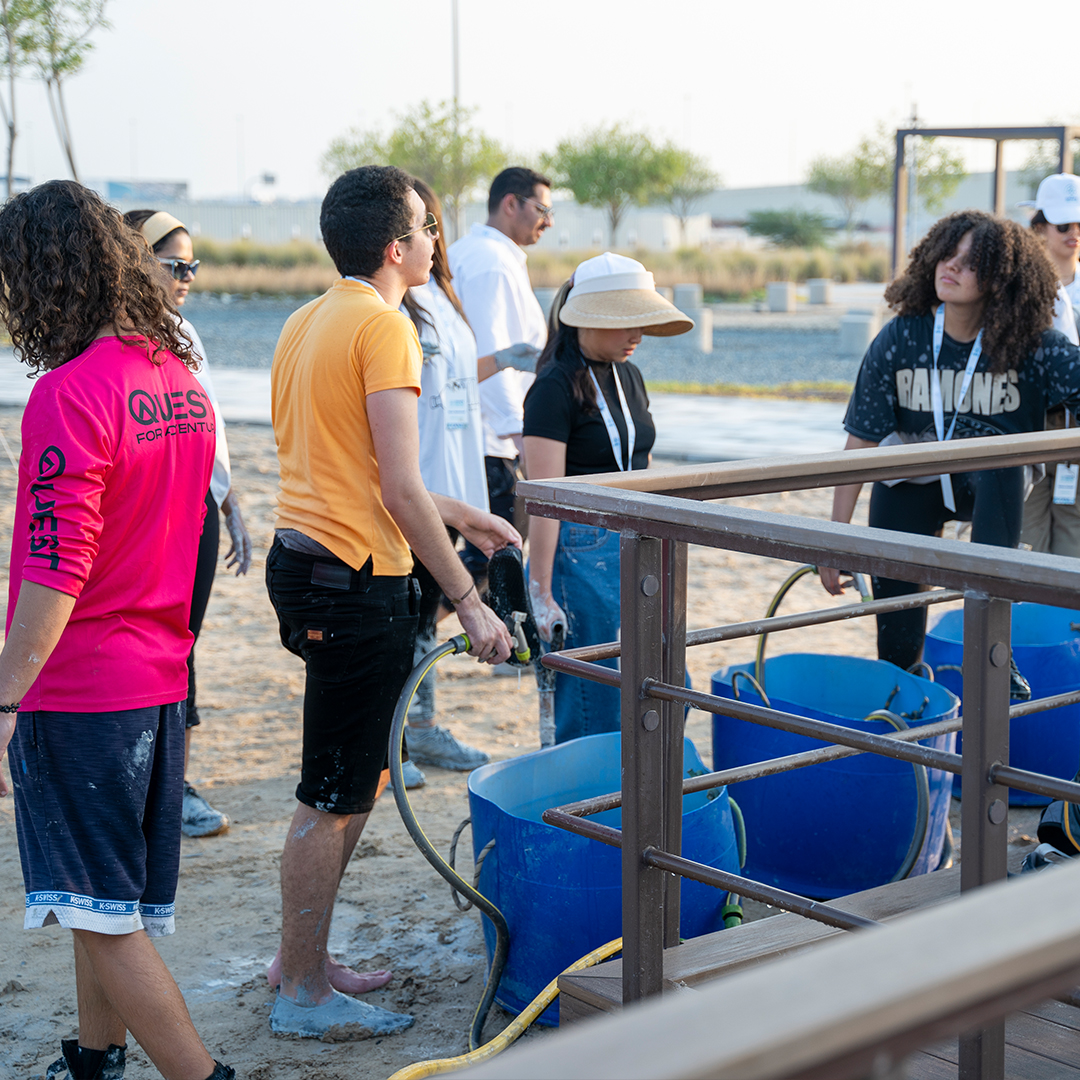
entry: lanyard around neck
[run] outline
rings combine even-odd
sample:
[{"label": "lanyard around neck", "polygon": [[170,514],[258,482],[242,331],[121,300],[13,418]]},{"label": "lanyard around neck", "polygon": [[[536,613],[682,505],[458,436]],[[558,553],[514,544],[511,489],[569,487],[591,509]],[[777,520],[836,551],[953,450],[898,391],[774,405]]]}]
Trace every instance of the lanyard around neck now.
[{"label": "lanyard around neck", "polygon": [[593,369],[589,365],[589,373],[596,391],[597,405],[605,426],[617,466],[619,471],[633,470],[633,457],[636,440],[636,429],[618,373],[612,364],[612,374],[627,430],[628,453],[625,467],[623,461],[621,437]]},{"label": "lanyard around neck", "polygon": [[[945,430],[943,400],[938,362],[944,335],[945,303],[941,302],[936,311],[933,332],[933,366],[931,380],[931,403],[937,441],[947,441],[952,438],[961,406],[965,401],[982,352],[982,329],[980,329],[972,346],[966,365],[959,394],[955,393],[954,382],[954,413],[947,432]],[[951,511],[956,510],[950,474],[941,474],[940,479],[945,506]]]}]

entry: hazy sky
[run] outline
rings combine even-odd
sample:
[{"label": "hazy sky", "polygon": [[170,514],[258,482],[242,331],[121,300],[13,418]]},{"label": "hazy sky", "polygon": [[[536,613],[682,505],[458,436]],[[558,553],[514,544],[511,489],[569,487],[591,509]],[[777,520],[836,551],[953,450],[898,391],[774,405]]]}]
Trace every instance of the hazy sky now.
[{"label": "hazy sky", "polygon": [[[913,100],[929,125],[1032,124],[1080,118],[1080,73],[1064,37],[1055,47],[1035,20],[1023,21],[1016,5],[990,0],[978,5],[917,0],[897,4],[771,0],[737,4],[722,0],[560,0],[507,3],[494,0],[460,0],[462,101],[478,108],[477,121],[488,133],[521,152],[537,153],[588,125],[623,120],[705,154],[730,187],[797,182],[816,153],[845,153],[880,120],[894,125],[908,116]],[[264,169],[278,175],[277,193],[290,199],[319,194],[326,188],[317,163],[332,138],[354,125],[386,127],[399,112],[426,98],[435,101],[452,96],[450,0],[416,0],[412,4],[354,1],[109,0],[112,30],[99,32],[86,68],[68,84],[70,116],[82,178],[188,180],[192,197],[234,195]],[[25,80],[17,88],[21,132],[16,169],[37,181],[66,174],[40,84]],[[993,158],[988,143],[969,154],[970,168],[989,168]],[[1014,148],[1008,160],[1017,165],[1026,152]]]}]

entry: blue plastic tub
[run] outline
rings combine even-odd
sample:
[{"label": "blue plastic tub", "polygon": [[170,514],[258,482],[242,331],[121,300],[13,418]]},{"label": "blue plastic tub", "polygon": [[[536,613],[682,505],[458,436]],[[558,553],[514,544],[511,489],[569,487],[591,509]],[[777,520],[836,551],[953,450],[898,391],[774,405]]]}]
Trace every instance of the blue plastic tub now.
[{"label": "blue plastic tub", "polygon": [[[1080,624],[1080,611],[1019,602],[1012,607],[1012,646],[1016,665],[1029,682],[1035,699],[1080,689],[1080,634],[1072,629],[1072,623]],[[1010,726],[1010,765],[1071,781],[1080,765],[1080,703],[1014,719]],[[962,666],[963,613],[959,610],[944,613],[927,633],[923,655],[939,682],[963,698],[962,673],[951,668]],[[1010,805],[1047,805],[1051,799],[1019,791],[1010,791]],[[960,776],[954,779],[954,794],[961,795]],[[958,738],[958,752],[963,742]]]},{"label": "blue plastic tub", "polygon": [[[912,764],[875,755],[864,754],[738,784],[733,792],[745,819],[747,835],[746,876],[813,898],[833,898],[889,882],[902,866],[912,840],[917,816],[917,788]],[[867,714],[884,707],[897,686],[889,709],[896,714],[921,712],[921,718],[907,721],[912,726],[957,716],[958,699],[946,689],[882,661],[829,655],[787,654],[765,660],[765,690],[775,709],[877,733],[895,730],[885,722],[860,723]],[[827,743],[716,714],[713,721],[713,766],[719,770],[805,751]],[[938,770],[928,770],[930,801],[928,829],[911,875],[931,872],[940,864],[949,808],[951,776]],[[713,676],[712,693],[731,698],[733,672],[754,670],[752,663],[723,669]],[[747,681],[740,678],[737,685],[742,701],[763,704]],[[956,735],[946,735],[926,744],[951,751]]]},{"label": "blue plastic tub", "polygon": [[[541,814],[546,809],[621,789],[621,736],[617,732],[585,737],[506,761],[486,765],[471,772],[468,782],[475,858],[493,837],[497,843],[484,861],[477,888],[506,915],[511,937],[509,957],[495,1001],[517,1014],[561,971],[600,945],[621,936],[621,851],[542,823]],[[739,873],[736,838],[725,788],[684,796],[683,853],[689,858],[734,873]],[[684,879],[681,892],[681,933],[686,938],[721,929],[725,892]],[[685,775],[706,771],[692,742],[684,741]],[[589,818],[619,828],[622,814],[616,809]],[[495,943],[494,927],[484,918],[484,934],[490,964]],[[558,1024],[558,1000],[540,1016],[540,1024]]]}]

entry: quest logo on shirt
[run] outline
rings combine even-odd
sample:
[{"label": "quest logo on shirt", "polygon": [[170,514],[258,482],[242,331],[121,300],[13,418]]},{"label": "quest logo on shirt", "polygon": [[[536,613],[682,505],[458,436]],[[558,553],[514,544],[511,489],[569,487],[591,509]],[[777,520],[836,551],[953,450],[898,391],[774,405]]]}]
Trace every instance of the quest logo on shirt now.
[{"label": "quest logo on shirt", "polygon": [[33,500],[29,525],[30,537],[30,558],[46,560],[51,570],[57,570],[59,563],[59,552],[58,525],[54,510],[56,505],[53,480],[64,473],[66,465],[65,455],[59,447],[50,444],[40,455],[37,477],[30,487],[30,494]]},{"label": "quest logo on shirt", "polygon": [[209,398],[202,390],[175,391],[158,394],[137,388],[128,395],[128,411],[132,418],[146,429],[137,433],[136,442],[151,442],[164,437],[204,432],[214,433],[215,429],[212,406]]},{"label": "quest logo on shirt", "polygon": [[[967,396],[959,408],[959,413],[989,416],[1016,411],[1021,405],[1017,370],[1011,369],[1002,374],[974,373]],[[896,371],[896,385],[899,407],[910,411],[932,413],[932,402],[930,388],[930,370],[926,368],[904,368]],[[940,374],[943,409],[946,414],[955,410],[954,394],[962,389],[963,371],[942,370]]]}]

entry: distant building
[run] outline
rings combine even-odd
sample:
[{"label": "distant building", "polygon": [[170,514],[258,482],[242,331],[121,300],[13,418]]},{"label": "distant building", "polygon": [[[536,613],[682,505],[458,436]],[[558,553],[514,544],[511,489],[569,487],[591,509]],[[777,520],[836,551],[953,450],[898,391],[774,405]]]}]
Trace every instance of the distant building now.
[{"label": "distant building", "polygon": [[[555,200],[555,220],[536,246],[538,250],[601,251],[609,247],[662,251],[683,247],[761,247],[765,241],[747,235],[744,226],[752,211],[802,209],[823,214],[832,223],[839,224],[840,212],[835,200],[809,192],[805,185],[782,185],[769,187],[720,189],[700,199],[687,223],[684,237],[677,217],[663,206],[628,209],[612,246],[606,212],[569,201]],[[246,240],[275,245],[293,240],[322,242],[319,227],[320,199],[300,201],[187,200],[187,182],[159,181],[103,181],[91,185],[122,211],[145,207],[166,210],[186,223],[193,235],[224,241]],[[912,242],[939,216],[957,209],[992,207],[992,173],[970,173],[939,212],[929,213],[923,208],[909,218]],[[883,245],[890,243],[892,201],[878,198],[868,201],[857,216],[856,233]],[[1026,223],[1027,215],[1016,203],[1032,196],[1017,171],[1007,174],[1006,214]],[[465,207],[466,228],[487,219],[486,203],[477,201]],[[17,178],[16,191],[30,185],[28,179]],[[446,223],[448,240],[456,238],[450,223]]]}]

